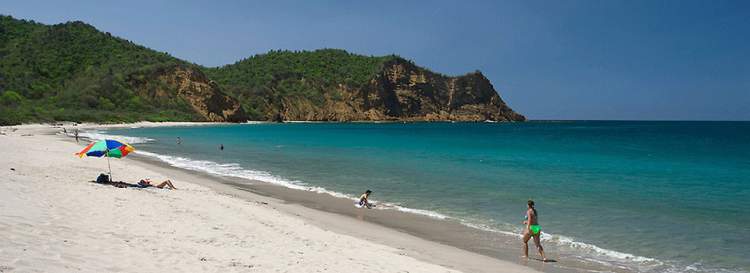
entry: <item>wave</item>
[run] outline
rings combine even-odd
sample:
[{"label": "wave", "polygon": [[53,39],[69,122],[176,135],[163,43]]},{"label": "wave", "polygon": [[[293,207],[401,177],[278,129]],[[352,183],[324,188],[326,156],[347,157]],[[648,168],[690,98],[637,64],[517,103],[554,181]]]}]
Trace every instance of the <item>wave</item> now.
[{"label": "wave", "polygon": [[[220,163],[204,160],[196,160],[184,157],[165,155],[138,150],[138,154],[158,159],[174,167],[227,177],[241,178],[251,181],[258,181],[277,185],[293,189],[326,194],[336,197],[357,200],[357,197],[315,186],[308,185],[301,181],[285,179],[264,171],[248,170],[235,163]],[[655,259],[606,249],[590,244],[577,241],[572,238],[544,232],[542,237],[543,241],[576,250],[591,257],[595,257],[599,263],[606,262],[610,265],[632,262],[654,266],[659,266],[663,264]],[[520,230],[511,231],[503,230],[465,220],[458,219],[433,211],[410,208],[391,203],[374,201],[376,205],[375,209],[392,209],[408,213],[416,214],[442,220],[453,219],[466,226],[477,229],[510,236],[520,237]]]},{"label": "wave", "polygon": [[[130,144],[135,144],[152,142],[156,141],[154,139],[143,137],[137,137],[120,135],[116,135],[108,134],[103,131],[95,130],[89,130],[85,131],[81,131],[78,136],[94,140],[111,139],[121,141]],[[67,136],[73,136],[73,133],[68,133]]]},{"label": "wave", "polygon": [[[566,236],[543,232],[542,241],[567,249],[566,253],[574,253],[577,259],[599,264],[608,267],[626,268],[635,272],[746,272],[741,270],[708,269],[699,264],[687,265],[679,267],[672,263],[668,263],[652,258],[602,248],[595,245],[582,242]],[[136,153],[145,156],[155,158],[174,167],[227,177],[232,177],[244,179],[251,183],[258,181],[277,185],[293,189],[325,194],[335,197],[357,200],[356,196],[338,192],[321,187],[308,185],[302,181],[283,178],[265,171],[247,169],[236,163],[221,163],[205,160],[198,160],[177,156],[159,154],[137,149]],[[376,205],[375,209],[391,209],[429,217],[442,220],[454,220],[468,227],[476,229],[521,238],[520,229],[502,230],[489,225],[477,224],[482,221],[474,221],[456,218],[434,211],[410,208],[393,203],[373,201]],[[109,138],[115,138],[115,136],[98,133]]]},{"label": "wave", "polygon": [[[354,200],[358,200],[356,196],[329,190],[325,188],[316,186],[310,186],[301,181],[285,179],[264,171],[250,170],[243,168],[238,164],[234,163],[217,163],[212,161],[200,160],[194,160],[189,158],[152,153],[147,151],[137,150],[136,153],[142,155],[158,159],[174,167],[202,172],[220,176],[240,178],[252,181],[260,181],[298,190],[308,191],[330,195],[334,197]],[[375,209],[394,209],[399,211],[422,215],[443,220],[450,217],[436,212],[425,210],[404,207],[396,204],[385,202],[371,201],[376,204]]]},{"label": "wave", "polygon": [[[552,244],[558,247],[565,248],[567,253],[573,254],[576,259],[598,264],[605,267],[625,269],[634,272],[685,273],[683,272],[706,273],[748,273],[748,271],[740,269],[730,269],[713,267],[698,263],[687,264],[674,261],[666,261],[603,248],[590,244],[578,241],[576,239],[562,235],[554,234],[546,232],[542,232],[542,241],[547,244]],[[461,223],[467,226],[477,229],[500,234],[521,238],[521,229],[518,228],[513,231],[502,230],[489,226],[470,221],[462,220]]]},{"label": "wave", "polygon": [[[141,150],[136,150],[135,153],[146,156],[158,159],[174,167],[207,173],[220,176],[240,178],[252,181],[259,181],[273,184],[293,189],[326,194],[339,198],[345,198],[358,201],[358,197],[326,189],[322,187],[314,186],[310,186],[301,181],[285,179],[264,171],[250,170],[243,168],[238,163],[220,163],[204,160],[196,160],[184,157],[159,154]],[[105,131],[97,130],[88,130],[79,133],[79,136],[94,140],[111,139],[122,141],[131,144],[146,143],[153,142],[156,140],[145,137],[138,137],[109,134]],[[448,219],[448,216],[433,211],[409,208],[392,203],[372,201],[373,204],[376,204],[375,209],[393,209],[404,212],[421,215],[443,220]],[[306,123],[304,120],[298,123]],[[71,132],[67,136],[73,136]],[[256,122],[258,124],[267,122]]]},{"label": "wave", "polygon": [[[566,250],[564,252],[573,255],[578,259],[608,267],[625,269],[636,272],[741,272],[748,272],[741,270],[731,270],[707,267],[699,263],[688,264],[671,261],[667,262],[655,259],[603,248],[587,243],[582,242],[570,237],[544,232],[541,239],[546,243],[551,244]],[[326,194],[336,197],[357,200],[356,196],[334,191],[321,187],[309,185],[302,181],[283,178],[265,171],[247,169],[236,163],[220,163],[204,160],[197,160],[185,157],[159,154],[137,149],[136,153],[142,155],[158,159],[174,167],[227,177],[241,178],[251,183],[258,181],[277,185],[293,189]],[[393,203],[373,201],[378,205],[374,209],[391,209],[429,217],[442,220],[454,220],[466,226],[476,229],[520,238],[520,229],[508,226],[503,230],[494,225],[483,225],[481,220],[463,219],[455,218],[434,211],[410,208]],[[111,135],[103,131],[92,130],[80,133],[80,136],[96,139],[115,139],[131,143],[146,143],[156,141],[150,138],[115,135]]]},{"label": "wave", "polygon": [[[636,255],[602,248],[595,245],[581,242],[569,237],[546,232],[542,232],[541,240],[546,243],[554,244],[559,247],[564,247],[570,249],[575,249],[577,253],[584,254],[590,257],[594,257],[597,259],[591,261],[605,265],[611,266],[635,263],[639,265],[647,265],[651,267],[659,266],[663,266],[664,263],[656,259]],[[521,238],[522,231],[520,228],[512,231],[502,230],[487,225],[479,224],[474,222],[462,220],[461,223],[472,228],[515,237]],[[586,258],[582,256],[581,258]]]},{"label": "wave", "polygon": [[172,166],[184,169],[192,170],[220,176],[241,178],[252,181],[259,181],[278,185],[297,190],[311,191],[319,193],[325,193],[337,197],[349,197],[343,194],[327,190],[321,187],[309,186],[300,181],[281,178],[264,171],[250,170],[243,168],[238,164],[234,163],[220,163],[204,160],[195,160],[183,157],[158,154],[137,149],[136,153],[138,154],[156,158]]},{"label": "wave", "polygon": [[389,203],[384,203],[384,205],[376,206],[376,208],[381,209],[393,209],[404,212],[426,216],[437,219],[444,220],[449,219],[450,217],[440,213],[432,211],[427,210],[415,209]]}]

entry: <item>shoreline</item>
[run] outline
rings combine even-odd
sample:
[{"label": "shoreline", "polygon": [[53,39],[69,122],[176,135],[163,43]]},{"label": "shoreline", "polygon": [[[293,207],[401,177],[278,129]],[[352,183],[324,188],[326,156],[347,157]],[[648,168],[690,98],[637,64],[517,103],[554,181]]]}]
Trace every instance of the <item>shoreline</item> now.
[{"label": "shoreline", "polygon": [[[324,229],[394,247],[406,252],[408,256],[420,258],[428,262],[467,272],[485,273],[497,272],[496,268],[506,268],[511,269],[518,265],[528,272],[542,272],[565,273],[578,271],[555,267],[549,263],[545,263],[533,258],[525,261],[520,258],[520,238],[513,237],[503,238],[500,244],[511,244],[517,247],[510,251],[482,251],[483,246],[473,247],[469,244],[477,241],[464,241],[466,232],[474,229],[455,221],[447,221],[413,213],[387,209],[357,209],[352,204],[352,200],[323,193],[294,189],[262,181],[220,176],[173,166],[156,158],[135,153],[130,159],[145,168],[152,169],[156,172],[176,177],[210,188],[218,193],[248,200],[262,199],[280,210],[300,218]],[[483,238],[497,244],[496,233],[484,231]],[[435,227],[426,233],[422,232],[422,228],[428,226]],[[444,235],[450,235],[451,239],[440,239]],[[496,258],[496,254],[507,259]],[[508,272],[518,272],[513,269]]]},{"label": "shoreline", "polygon": [[[624,273],[633,271],[615,266],[604,265],[596,261],[588,260],[574,253],[561,254],[560,247],[553,243],[544,244],[547,257],[555,262],[549,263],[541,263],[531,241],[530,246],[531,259],[527,260],[520,258],[521,246],[520,235],[512,234],[507,232],[490,229],[449,217],[445,219],[431,215],[431,211],[423,212],[408,211],[413,209],[398,206],[385,209],[362,210],[353,208],[351,200],[330,189],[322,191],[301,189],[247,178],[231,177],[178,167],[156,157],[161,155],[148,152],[149,155],[137,154],[132,159],[178,172],[187,172],[213,181],[205,185],[226,194],[237,194],[237,192],[250,192],[318,211],[337,214],[344,217],[355,218],[361,221],[408,234],[432,242],[453,247],[501,261],[530,267],[540,271],[557,272],[603,271]],[[346,229],[338,231],[358,237],[368,235]],[[607,250],[583,244],[584,248],[593,247],[590,251],[598,252]],[[387,245],[398,243],[397,241],[378,241]],[[215,181],[230,187],[217,188]],[[615,255],[630,256],[630,254],[614,252]],[[331,226],[331,223],[322,223],[321,226]],[[474,268],[473,272],[484,272]],[[582,246],[574,244],[575,249]],[[643,257],[632,256],[638,260]]]},{"label": "shoreline", "polygon": [[[566,273],[571,272],[607,272],[626,273],[633,272],[622,268],[605,266],[593,262],[588,263],[572,255],[561,257],[557,247],[548,243],[544,244],[547,257],[555,262],[542,263],[531,241],[529,244],[530,260],[520,258],[521,246],[520,235],[511,235],[471,226],[452,218],[443,219],[422,214],[392,209],[357,209],[352,204],[352,200],[344,197],[335,196],[328,192],[318,192],[291,188],[258,180],[235,177],[228,177],[177,167],[154,157],[135,153],[130,158],[147,168],[152,168],[162,173],[169,173],[175,177],[186,176],[195,176],[203,178],[197,182],[220,193],[239,197],[246,196],[262,196],[286,205],[278,207],[287,212],[306,219],[321,227],[340,233],[404,249],[412,250],[411,256],[417,256],[434,248],[446,248],[483,257],[466,265],[463,260],[476,258],[462,257],[458,259],[453,258],[454,254],[428,260],[433,263],[451,261],[443,265],[465,264],[456,268],[465,272],[497,272],[491,264],[500,263],[499,267],[520,266],[538,272]],[[374,225],[387,232],[395,232],[412,237],[417,241],[405,244],[402,237],[385,236],[381,233],[372,234],[351,227],[360,225]],[[341,221],[348,221],[355,220],[351,225],[339,225]],[[431,246],[423,246],[423,242],[428,242]],[[472,266],[478,262],[483,266]],[[429,257],[439,256],[432,253]]]},{"label": "shoreline", "polygon": [[[359,210],[361,218],[353,217],[321,208],[316,208],[314,203],[305,203],[306,198],[312,198],[312,193],[295,190],[299,194],[298,198],[278,199],[283,196],[283,191],[293,191],[279,186],[268,185],[264,182],[258,182],[258,187],[249,187],[228,179],[176,168],[137,156],[130,156],[113,164],[114,176],[117,181],[125,177],[129,180],[136,179],[129,177],[141,173],[152,173],[151,177],[167,177],[175,181],[178,188],[189,188],[183,192],[174,190],[177,195],[192,194],[193,188],[207,188],[216,195],[237,200],[231,202],[254,202],[262,205],[263,209],[279,212],[293,221],[301,221],[322,230],[364,242],[394,249],[398,252],[397,257],[413,258],[415,262],[401,263],[403,269],[412,269],[423,268],[423,262],[465,272],[504,272],[538,272],[538,270],[561,272],[540,262],[531,261],[529,266],[501,260],[437,242],[420,238],[418,234],[412,234],[405,230],[395,229],[371,220],[386,217],[394,217],[398,214],[407,214],[399,212],[375,210]],[[2,127],[0,138],[6,138],[17,144],[53,141],[49,145],[55,150],[64,145],[65,151],[84,144],[76,145],[71,138],[56,134],[61,130],[53,125],[26,125],[18,126]],[[16,241],[20,238],[30,241],[28,246],[23,246],[23,252],[16,248],[21,246],[14,244],[0,252],[0,268],[11,271],[18,266],[43,267],[39,264],[30,263],[23,258],[33,259],[38,257],[17,257],[12,254],[22,253],[33,247],[34,238],[15,235]],[[84,164],[76,158],[68,158],[68,153],[60,154],[51,154],[50,157],[70,162],[75,169],[83,169],[85,177],[92,180],[101,169],[89,167],[93,165],[106,166],[106,162],[93,159]],[[80,181],[67,181],[71,187],[81,187],[87,190],[106,191],[116,193],[128,190],[106,187]],[[26,155],[15,155],[17,160],[13,161],[16,168],[30,168],[35,164],[42,168],[47,164],[58,164],[53,161],[22,163],[26,161],[33,160]],[[23,179],[32,179],[27,184],[47,183],[44,178],[59,174],[28,173]],[[65,268],[76,268],[82,260],[67,261]],[[370,258],[376,260],[380,258],[387,262],[394,259],[381,257],[391,252],[386,251]],[[7,170],[11,183],[19,172],[15,170]],[[342,202],[352,209],[351,202],[347,200],[338,200],[333,203]],[[164,198],[168,198],[173,192],[158,192]],[[7,228],[14,221],[7,221],[8,224],[0,225],[0,230]],[[0,215],[0,219],[8,219],[14,219],[12,215]],[[54,233],[44,233],[53,237],[40,240],[58,239]],[[363,265],[366,272],[388,272],[390,271],[366,270],[367,266]],[[98,126],[81,126],[80,128],[102,128]],[[0,237],[0,241],[11,240],[14,236],[7,238]],[[10,206],[5,201],[0,201],[0,206]],[[76,236],[88,233],[80,230]],[[122,169],[133,169],[137,172],[130,172]],[[29,148],[22,145],[14,149]],[[83,200],[79,200],[85,202],[86,196],[80,196]],[[5,194],[12,194],[11,190],[7,190]],[[41,194],[55,194],[42,191]],[[257,208],[244,208],[252,211]],[[93,266],[106,266],[100,263]],[[7,210],[3,210],[3,214],[8,214]],[[253,219],[241,219],[246,222]],[[18,230],[11,226],[9,230]],[[211,223],[215,224],[231,224],[229,223]],[[535,265],[546,267],[535,268]],[[276,188],[263,188],[271,186]],[[44,147],[44,151],[50,150]],[[62,177],[64,181],[68,177]],[[310,238],[314,241],[318,238]],[[83,253],[83,259],[87,256]],[[46,266],[46,262],[40,262]],[[321,252],[329,249],[325,248]]]},{"label": "shoreline", "polygon": [[[348,199],[335,197],[324,193],[318,193],[292,189],[259,181],[252,185],[245,184],[238,178],[227,178],[171,166],[156,159],[141,156],[132,160],[141,166],[169,176],[210,188],[218,193],[246,200],[261,200],[279,210],[303,219],[310,224],[338,233],[397,248],[408,256],[464,272],[488,273],[497,272],[496,268],[506,268],[501,272],[576,272],[574,271],[554,270],[549,266],[532,259],[535,263],[530,266],[499,259],[448,244],[422,237],[423,234],[412,232],[412,228],[419,224],[430,225],[436,224],[439,220],[428,217],[390,210],[370,210],[356,209]],[[404,219],[407,226],[395,227],[388,223],[396,223]],[[466,227],[454,222],[451,227],[458,230]],[[330,206],[320,205],[330,201]],[[390,216],[392,221],[382,221]],[[414,222],[412,216],[420,219]]]}]

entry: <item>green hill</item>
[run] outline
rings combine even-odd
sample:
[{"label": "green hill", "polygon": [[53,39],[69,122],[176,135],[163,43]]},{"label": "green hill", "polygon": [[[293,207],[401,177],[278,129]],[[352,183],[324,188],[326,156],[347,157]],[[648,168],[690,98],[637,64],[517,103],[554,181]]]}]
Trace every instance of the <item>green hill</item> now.
[{"label": "green hill", "polygon": [[206,73],[240,101],[252,118],[262,120],[370,121],[389,120],[412,120],[419,121],[448,120],[471,121],[498,120],[503,121],[521,121],[526,119],[508,108],[487,79],[479,72],[457,77],[449,77],[418,66],[412,62],[395,55],[376,57],[358,55],[335,49],[322,49],[314,51],[273,51],[248,58],[233,64],[215,68],[205,68]]},{"label": "green hill", "polygon": [[316,105],[323,106],[326,97],[340,97],[335,88],[340,84],[353,87],[363,87],[379,72],[385,61],[397,58],[396,56],[370,57],[348,53],[344,50],[330,49],[322,49],[314,51],[273,51],[248,58],[235,63],[217,68],[204,69],[211,79],[216,81],[230,93],[241,101],[252,118],[262,120],[271,119],[281,106],[283,99],[300,99],[309,101]]},{"label": "green hill", "polygon": [[401,120],[520,121],[526,118],[514,112],[502,101],[492,85],[479,71],[455,78],[435,73],[395,55],[375,57],[352,54],[342,50],[326,49],[311,51],[273,51],[248,58],[233,64],[215,68],[202,67],[147,48],[100,31],[82,22],[47,25],[0,15],[0,124],[11,124],[62,120],[102,122],[163,121],[199,121],[294,120],[344,121],[367,120]]},{"label": "green hill", "polygon": [[[0,124],[62,120],[105,122],[126,122],[142,120],[165,121],[209,120],[195,110],[188,100],[176,93],[177,89],[155,79],[161,71],[184,69],[201,71],[198,67],[170,56],[99,31],[84,22],[71,22],[49,26],[29,21],[15,19],[9,16],[0,16],[0,93]],[[149,90],[160,89],[172,89],[167,96],[153,96],[148,94]]]}]

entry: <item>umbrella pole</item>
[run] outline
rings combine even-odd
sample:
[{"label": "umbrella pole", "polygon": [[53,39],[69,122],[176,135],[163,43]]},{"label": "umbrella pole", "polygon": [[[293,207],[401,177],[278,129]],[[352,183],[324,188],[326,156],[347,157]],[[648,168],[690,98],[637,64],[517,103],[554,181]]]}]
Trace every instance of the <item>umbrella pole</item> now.
[{"label": "umbrella pole", "polygon": [[112,173],[110,164],[110,160],[108,154],[105,154],[106,158],[107,156],[107,160],[109,171],[110,177],[109,175],[110,181],[111,182],[113,181],[112,177]]}]

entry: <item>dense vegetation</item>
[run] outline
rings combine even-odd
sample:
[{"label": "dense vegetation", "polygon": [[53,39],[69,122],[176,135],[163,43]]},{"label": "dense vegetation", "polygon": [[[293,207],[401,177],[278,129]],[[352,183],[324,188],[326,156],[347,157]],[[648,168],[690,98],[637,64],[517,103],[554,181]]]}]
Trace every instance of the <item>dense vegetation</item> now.
[{"label": "dense vegetation", "polygon": [[328,49],[298,52],[276,51],[254,56],[220,68],[200,67],[100,31],[85,23],[76,21],[52,26],[0,15],[0,124],[11,124],[60,120],[106,122],[127,122],[141,120],[197,120],[198,118],[187,103],[179,99],[161,100],[138,93],[132,83],[158,84],[148,78],[155,70],[176,65],[186,65],[203,71],[223,89],[238,99],[252,119],[265,119],[266,107],[280,102],[282,97],[301,97],[314,102],[322,102],[325,96],[336,98],[332,86],[343,84],[353,87],[364,85],[381,68],[382,63],[397,56],[370,57],[352,54],[342,50]]},{"label": "dense vegetation", "polygon": [[154,100],[136,94],[128,82],[130,78],[143,78],[157,68],[178,65],[190,65],[164,53],[160,53],[99,31],[83,22],[71,22],[50,26],[28,21],[15,19],[9,16],[0,16],[0,124],[14,124],[22,122],[36,122],[58,120],[113,122],[145,120],[195,120],[195,114],[185,102],[178,99],[164,101]]},{"label": "dense vegetation", "polygon": [[[370,106],[353,106],[352,98],[362,89],[375,95],[373,80],[387,66],[406,63],[422,72],[447,81],[446,76],[431,72],[395,55],[377,57],[358,55],[335,49],[324,49],[313,51],[274,51],[254,56],[226,66],[211,68],[198,66],[97,30],[92,26],[79,21],[53,25],[47,25],[0,15],[0,125],[54,121],[131,122],[143,120],[158,121],[189,121],[208,120],[206,111],[212,111],[210,115],[237,113],[231,121],[277,119],[282,112],[293,113],[297,119],[311,118],[308,113],[318,114],[311,119],[330,120],[347,120],[363,118],[357,112]],[[401,107],[395,99],[395,90],[388,90],[390,98],[379,98],[380,110],[389,113],[388,107]],[[469,98],[468,103],[477,103],[482,111],[495,111],[498,106],[486,106],[489,101],[473,101]],[[416,90],[414,95],[405,95],[410,105],[420,106]],[[435,86],[427,84],[428,94],[445,89],[445,85]],[[462,86],[458,92],[470,92],[472,86]],[[429,98],[424,105],[435,104],[437,99]],[[490,85],[484,85],[484,91],[495,92]],[[476,91],[467,97],[474,98]],[[410,109],[420,107],[404,106]]]},{"label": "dense vegetation", "polygon": [[281,98],[303,98],[314,103],[319,104],[323,102],[325,97],[337,100],[336,86],[342,84],[352,88],[358,88],[367,84],[381,68],[386,61],[399,57],[394,55],[375,57],[352,54],[343,50],[333,49],[323,49],[314,51],[272,51],[265,54],[257,55],[223,67],[204,69],[211,79],[216,81],[230,94],[239,99],[252,118],[263,119],[263,114],[268,112],[267,108],[281,102]]}]

